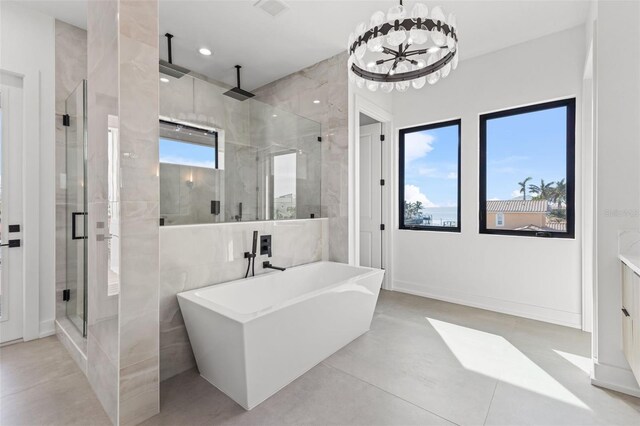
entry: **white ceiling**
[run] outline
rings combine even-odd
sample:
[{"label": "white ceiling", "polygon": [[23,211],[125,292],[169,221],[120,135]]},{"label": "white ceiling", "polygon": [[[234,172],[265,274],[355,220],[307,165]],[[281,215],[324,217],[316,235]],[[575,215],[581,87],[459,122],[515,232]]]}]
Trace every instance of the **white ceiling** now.
[{"label": "white ceiling", "polygon": [[[257,0],[160,0],[160,20],[161,58],[166,59],[166,44],[162,35],[167,32],[173,33],[173,62],[230,85],[235,85],[235,64],[243,65],[242,84],[244,89],[251,90],[346,50],[346,38],[359,22],[368,21],[371,14],[378,10],[386,10],[397,1],[329,0],[285,0],[291,8],[275,18],[253,6]],[[591,3],[587,0],[478,0],[472,1],[442,0],[437,2],[425,1],[428,6],[442,5],[446,13],[454,12],[457,17],[461,59],[477,56],[585,23]],[[86,28],[87,0],[23,0],[21,3],[79,27]],[[213,56],[203,57],[197,51],[201,46],[213,50]],[[405,6],[410,9],[416,1],[405,1]]]}]

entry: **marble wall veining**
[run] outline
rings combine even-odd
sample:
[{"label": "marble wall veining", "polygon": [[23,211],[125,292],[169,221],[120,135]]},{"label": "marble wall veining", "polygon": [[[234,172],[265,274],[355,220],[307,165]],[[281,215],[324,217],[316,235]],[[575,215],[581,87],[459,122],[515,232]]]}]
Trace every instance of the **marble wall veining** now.
[{"label": "marble wall veining", "polygon": [[346,52],[313,65],[255,90],[256,99],[271,105],[321,123],[323,133],[322,152],[322,184],[321,195],[322,217],[328,217],[329,229],[329,260],[348,263],[348,89],[347,56]]},{"label": "marble wall veining", "polygon": [[[68,321],[62,321],[65,316],[65,303],[62,299],[62,291],[66,288],[67,278],[67,257],[66,246],[69,235],[67,227],[66,155],[65,128],[62,124],[62,117],[66,111],[65,101],[70,95],[87,76],[87,32],[69,24],[55,20],[55,117],[56,131],[55,135],[56,193],[56,304],[56,318],[59,322],[56,331],[63,341],[70,338],[75,345],[68,346],[75,360],[82,360],[81,368],[86,372],[86,342],[79,331]],[[76,347],[83,352],[83,356],[75,355]]]},{"label": "marble wall veining", "polygon": [[[180,292],[228,281],[243,278],[247,268],[247,261],[244,257],[244,252],[250,251],[253,231],[257,230],[260,235],[272,235],[272,245],[273,257],[269,259],[274,265],[289,267],[327,259],[327,219],[304,219],[297,220],[253,222],[162,227],[160,233],[160,359],[161,380],[166,379],[195,366],[195,362],[176,296]],[[269,257],[265,255],[256,257],[255,275],[265,273],[261,265]]]},{"label": "marble wall veining", "polygon": [[105,0],[88,2],[87,25],[87,52],[88,86],[87,104],[88,116],[88,146],[87,151],[88,163],[87,188],[89,224],[88,229],[88,255],[87,259],[88,275],[88,314],[87,353],[88,357],[87,376],[92,387],[110,419],[115,425],[118,421],[119,353],[118,319],[119,295],[108,295],[107,282],[107,249],[105,241],[98,241],[98,235],[104,235],[104,225],[107,221],[107,140],[109,116],[118,117],[119,88],[118,69],[119,60],[118,45],[118,0]]},{"label": "marble wall veining", "polygon": [[119,425],[135,425],[159,412],[159,223],[159,148],[158,143],[159,83],[158,59],[159,55],[158,28],[158,0],[119,0],[119,91],[120,197],[119,234],[120,244],[119,264],[120,282],[119,336]]},{"label": "marble wall veining", "polygon": [[[158,0],[97,0],[88,3],[88,101],[89,123],[88,164],[89,237],[88,274],[89,314],[87,344],[89,381],[113,423],[121,425],[137,424],[159,412],[159,307],[158,303],[159,273],[158,84]],[[114,171],[121,185],[109,180],[109,170]],[[110,155],[109,140],[118,141]],[[113,292],[114,278],[119,284],[119,292]],[[114,129],[113,138],[109,138],[109,129]]]}]

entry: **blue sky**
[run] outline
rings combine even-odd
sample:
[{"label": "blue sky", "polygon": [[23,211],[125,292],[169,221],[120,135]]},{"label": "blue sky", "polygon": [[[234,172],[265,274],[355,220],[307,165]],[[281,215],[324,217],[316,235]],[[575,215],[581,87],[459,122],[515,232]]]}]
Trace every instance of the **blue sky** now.
[{"label": "blue sky", "polygon": [[510,199],[523,196],[517,183],[528,177],[533,177],[529,184],[539,185],[541,179],[545,179],[545,183],[557,181],[566,177],[566,107],[552,109],[490,120],[487,123],[487,199]]},{"label": "blue sky", "polygon": [[160,138],[159,154],[160,158],[160,162],[210,168],[215,168],[215,148],[202,145],[188,143],[165,138]]},{"label": "blue sky", "polygon": [[405,139],[405,200],[412,202],[419,201],[426,207],[453,207],[457,205],[457,172],[458,150],[458,127],[454,125],[440,128],[406,134]]},{"label": "blue sky", "polygon": [[[528,177],[533,177],[529,184],[539,184],[541,178],[548,182],[557,181],[566,177],[566,107],[552,109],[496,119],[487,122],[487,199],[502,199],[506,200],[521,196],[517,183]],[[446,127],[411,133],[405,136],[405,199],[410,202],[421,201],[425,207],[455,207],[457,202],[457,126]]]}]

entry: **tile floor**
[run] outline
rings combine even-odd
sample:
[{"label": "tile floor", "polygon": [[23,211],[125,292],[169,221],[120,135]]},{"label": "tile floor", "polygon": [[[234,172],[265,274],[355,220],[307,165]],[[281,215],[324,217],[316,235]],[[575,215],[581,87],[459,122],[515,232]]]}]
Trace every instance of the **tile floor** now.
[{"label": "tile floor", "polygon": [[7,346],[0,348],[0,425],[5,426],[23,425],[27,426],[52,425],[111,425],[110,421],[92,390],[85,376],[55,335],[43,339]]},{"label": "tile floor", "polygon": [[[589,381],[590,335],[573,329],[398,293],[382,292],[370,332],[350,344],[250,412],[245,411],[191,370],[163,382],[161,386],[161,413],[147,421],[144,425],[330,425],[429,425],[433,424],[490,425],[640,425],[640,400],[592,386]],[[85,419],[92,419],[96,425],[108,421],[94,396],[86,391],[89,385],[54,337],[0,349],[2,373],[1,424],[88,424]],[[24,366],[37,364],[45,352],[49,360],[60,363],[55,371],[44,367],[31,371]],[[23,359],[16,354],[23,350],[35,353]],[[39,402],[36,411],[30,408],[32,399]],[[21,372],[13,372],[11,366],[23,366]],[[60,410],[61,403],[72,404]]]}]

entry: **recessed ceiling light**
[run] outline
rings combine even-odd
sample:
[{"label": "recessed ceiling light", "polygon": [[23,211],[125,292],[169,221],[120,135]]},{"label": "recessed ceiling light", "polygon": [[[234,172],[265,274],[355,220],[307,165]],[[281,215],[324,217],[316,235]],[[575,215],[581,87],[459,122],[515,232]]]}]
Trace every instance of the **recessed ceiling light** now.
[{"label": "recessed ceiling light", "polygon": [[277,118],[279,116],[277,114],[273,114],[272,116],[273,118]]},{"label": "recessed ceiling light", "polygon": [[160,81],[164,83],[168,83],[169,81],[169,79],[164,77],[162,77],[161,76]]},{"label": "recessed ceiling light", "polygon": [[319,104],[320,102],[320,100],[317,100],[317,99],[312,102],[315,104]]},{"label": "recessed ceiling light", "polygon": [[210,49],[203,47],[199,49],[199,53],[205,56],[210,56],[212,53]]}]

